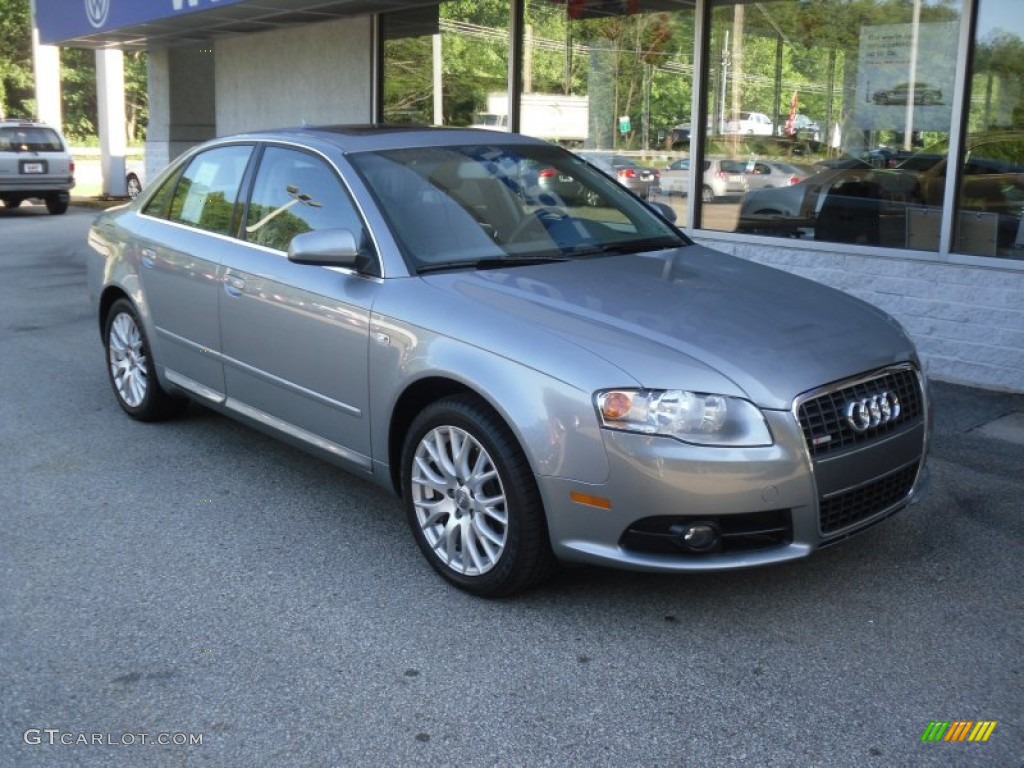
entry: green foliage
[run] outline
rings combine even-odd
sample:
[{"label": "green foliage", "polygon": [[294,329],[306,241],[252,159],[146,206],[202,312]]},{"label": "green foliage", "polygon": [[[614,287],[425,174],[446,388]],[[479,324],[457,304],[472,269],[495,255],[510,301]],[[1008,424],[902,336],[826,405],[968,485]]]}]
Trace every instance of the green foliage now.
[{"label": "green foliage", "polygon": [[[94,140],[98,133],[98,111],[95,54],[94,50],[61,48],[61,59],[62,101],[65,134],[72,142],[88,144]],[[126,126],[127,139],[131,144],[144,141],[148,114],[146,53],[136,51],[124,53],[124,70]]]},{"label": "green foliage", "polygon": [[0,0],[0,115],[11,117],[35,117],[31,36],[31,25],[29,0]]},{"label": "green foliage", "polygon": [[[0,114],[10,117],[37,117],[33,60],[30,0],[0,0]],[[97,100],[95,76],[95,53],[91,50],[62,48],[60,52],[63,125],[62,130],[72,142],[88,144],[96,144],[97,122]],[[129,142],[136,143],[144,139],[148,117],[147,100],[147,66],[145,52],[125,52],[124,63],[127,135]]]}]

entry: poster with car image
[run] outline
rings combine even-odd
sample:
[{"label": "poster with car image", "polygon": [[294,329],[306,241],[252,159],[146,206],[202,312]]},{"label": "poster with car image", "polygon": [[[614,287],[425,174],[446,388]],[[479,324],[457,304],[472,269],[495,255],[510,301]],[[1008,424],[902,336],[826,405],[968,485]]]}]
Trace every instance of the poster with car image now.
[{"label": "poster with car image", "polygon": [[893,24],[862,27],[861,32],[853,120],[857,126],[866,130],[929,131],[948,132],[950,126],[959,22],[939,22],[918,25],[916,36],[914,24]]}]

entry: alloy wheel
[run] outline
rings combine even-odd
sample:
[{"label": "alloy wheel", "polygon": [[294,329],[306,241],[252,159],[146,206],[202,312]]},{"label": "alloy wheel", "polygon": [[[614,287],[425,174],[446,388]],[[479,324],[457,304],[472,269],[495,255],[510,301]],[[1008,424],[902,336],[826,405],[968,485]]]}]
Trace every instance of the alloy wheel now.
[{"label": "alloy wheel", "polygon": [[142,335],[133,317],[125,312],[120,312],[111,323],[108,339],[108,357],[112,380],[118,395],[127,406],[134,408],[140,407],[145,399],[148,387],[147,362]]},{"label": "alloy wheel", "polygon": [[465,430],[449,425],[441,425],[427,432],[416,447],[411,477],[412,502],[417,524],[433,553],[446,567],[463,576],[478,576],[488,572],[496,565],[505,550],[508,534],[507,500],[502,480],[493,460],[481,443]]}]

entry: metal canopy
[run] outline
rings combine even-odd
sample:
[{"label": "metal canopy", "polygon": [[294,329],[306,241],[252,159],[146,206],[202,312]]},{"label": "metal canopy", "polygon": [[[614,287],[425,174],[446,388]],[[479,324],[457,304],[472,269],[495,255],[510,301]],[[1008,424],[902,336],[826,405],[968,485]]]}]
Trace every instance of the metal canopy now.
[{"label": "metal canopy", "polygon": [[35,0],[37,25],[42,43],[69,47],[135,50],[207,43],[216,38],[253,33],[321,22],[370,13],[380,13],[421,6],[438,5],[435,0]]}]

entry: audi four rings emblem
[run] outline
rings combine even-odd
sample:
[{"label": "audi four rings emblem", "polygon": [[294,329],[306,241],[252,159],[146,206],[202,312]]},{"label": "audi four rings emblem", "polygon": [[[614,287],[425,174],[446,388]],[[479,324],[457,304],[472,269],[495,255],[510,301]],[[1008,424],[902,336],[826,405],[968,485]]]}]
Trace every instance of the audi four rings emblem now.
[{"label": "audi four rings emblem", "polygon": [[849,401],[846,405],[845,416],[850,427],[857,432],[862,433],[871,428],[877,427],[894,421],[899,415],[901,410],[898,398],[890,392],[884,392],[856,401]]}]

